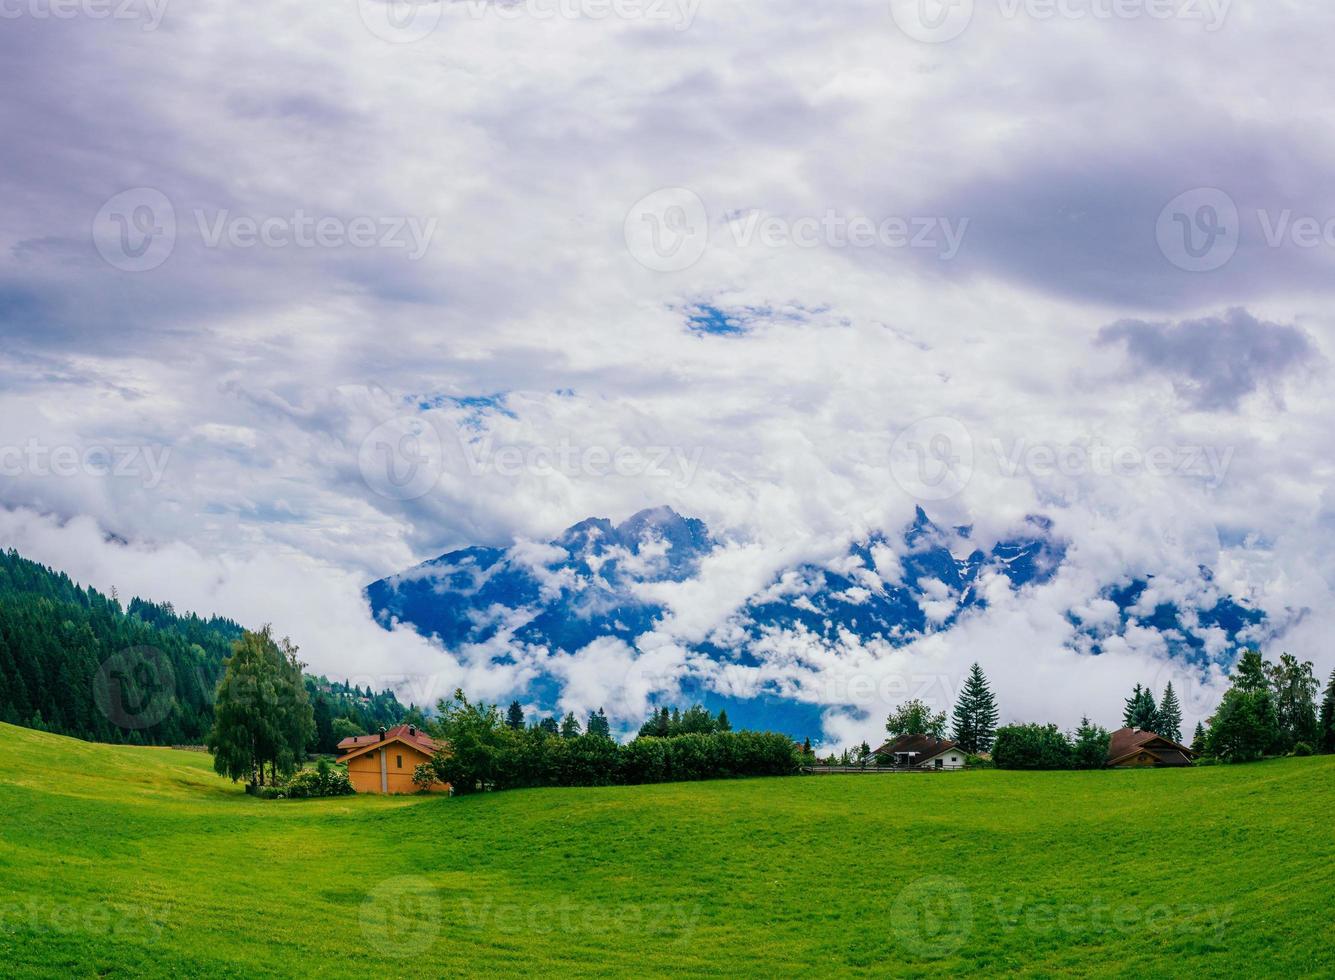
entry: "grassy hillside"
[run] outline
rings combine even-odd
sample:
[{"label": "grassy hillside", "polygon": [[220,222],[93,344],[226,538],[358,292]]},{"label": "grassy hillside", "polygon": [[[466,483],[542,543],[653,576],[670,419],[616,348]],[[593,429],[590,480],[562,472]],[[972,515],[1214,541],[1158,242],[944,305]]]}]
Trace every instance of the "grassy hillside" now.
[{"label": "grassy hillside", "polygon": [[270,802],[253,800],[211,773],[208,756],[159,748],[108,747],[0,725],[0,959],[20,976],[175,975],[530,973],[770,975],[800,971],[948,976],[970,968],[995,973],[1141,976],[1307,974],[1330,970],[1334,950],[1335,758],[1295,759],[1243,767],[1172,771],[1036,774],[980,772],[917,776],[818,777],[618,788],[524,791],[459,799],[379,798]]}]

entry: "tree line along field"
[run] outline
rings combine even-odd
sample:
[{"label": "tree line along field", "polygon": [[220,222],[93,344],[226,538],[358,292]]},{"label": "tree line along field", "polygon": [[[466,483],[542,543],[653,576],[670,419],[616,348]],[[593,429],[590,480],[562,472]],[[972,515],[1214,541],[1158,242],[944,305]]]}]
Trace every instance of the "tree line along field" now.
[{"label": "tree line along field", "polygon": [[257,800],[212,772],[208,755],[162,748],[98,745],[0,724],[0,952],[7,974],[22,976],[448,975],[506,973],[769,975],[792,972],[932,976],[974,971],[1025,975],[1194,976],[1313,975],[1334,970],[1335,842],[1328,819],[1335,806],[1335,757],[1292,758],[1243,766],[1174,770],[1026,773],[982,770],[947,774],[757,779],[626,787],[526,790],[459,798],[378,796],[296,801]]}]

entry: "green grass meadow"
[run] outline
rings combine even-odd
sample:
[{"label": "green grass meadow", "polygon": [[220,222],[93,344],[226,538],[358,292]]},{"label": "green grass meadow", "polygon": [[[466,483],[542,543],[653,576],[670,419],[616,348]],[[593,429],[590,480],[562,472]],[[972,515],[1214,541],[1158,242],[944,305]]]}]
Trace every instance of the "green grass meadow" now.
[{"label": "green grass meadow", "polygon": [[1238,767],[1087,773],[968,772],[920,775],[827,776],[591,789],[549,789],[476,796],[261,801],[212,773],[208,755],[166,749],[104,747],[0,724],[0,974],[20,976],[413,976],[519,974],[773,976],[795,974],[950,976],[969,971],[1030,976],[1299,976],[1335,974],[1335,757],[1291,759]]}]

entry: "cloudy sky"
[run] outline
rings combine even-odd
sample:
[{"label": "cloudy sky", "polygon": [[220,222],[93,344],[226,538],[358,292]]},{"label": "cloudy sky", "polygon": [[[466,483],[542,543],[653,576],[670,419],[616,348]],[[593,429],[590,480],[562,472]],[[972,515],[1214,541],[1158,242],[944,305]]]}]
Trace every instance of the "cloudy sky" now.
[{"label": "cloudy sky", "polygon": [[[851,537],[904,526],[920,504],[940,523],[973,523],[986,543],[1042,512],[1071,544],[1069,565],[1050,589],[997,601],[990,615],[908,651],[949,673],[978,658],[998,682],[1009,717],[1117,721],[1126,688],[1161,671],[1161,646],[1135,640],[1096,663],[1071,651],[1063,611],[1091,601],[1103,585],[1150,571],[1189,593],[1200,565],[1285,627],[1277,644],[1331,671],[1329,595],[1335,576],[1335,500],[1330,499],[1331,315],[1335,251],[1330,38],[1335,12],[1315,0],[860,0],[815,6],[790,0],[567,0],[222,4],[213,0],[4,0],[0,26],[0,216],[0,543],[87,581],[290,632],[314,668],[341,674],[431,676],[500,697],[502,685],[408,632],[379,630],[359,599],[364,584],[458,546],[547,540],[575,521],[669,503],[730,543],[716,580],[759,583],[795,559],[836,555]],[[627,664],[596,649],[571,677],[610,698]],[[727,616],[724,588],[676,596],[681,619]],[[1189,722],[1210,707],[1208,689],[1187,703]]]}]

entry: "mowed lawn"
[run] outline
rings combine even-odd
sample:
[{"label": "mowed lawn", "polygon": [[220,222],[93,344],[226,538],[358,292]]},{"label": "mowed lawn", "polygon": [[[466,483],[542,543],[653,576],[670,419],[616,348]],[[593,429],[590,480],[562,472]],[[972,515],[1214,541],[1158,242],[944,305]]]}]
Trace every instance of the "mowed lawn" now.
[{"label": "mowed lawn", "polygon": [[1313,975],[1335,973],[1335,757],[1177,771],[1026,774],[994,772],[769,779],[622,788],[524,791],[473,797],[258,801],[213,774],[207,755],[172,750],[98,746],[0,724],[0,974],[24,976],[164,976],[536,974],[777,976],[795,973],[953,975],[970,970],[1024,975],[1195,976]]}]

